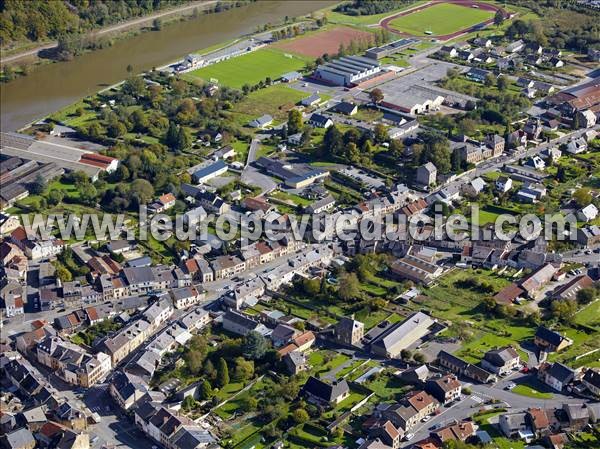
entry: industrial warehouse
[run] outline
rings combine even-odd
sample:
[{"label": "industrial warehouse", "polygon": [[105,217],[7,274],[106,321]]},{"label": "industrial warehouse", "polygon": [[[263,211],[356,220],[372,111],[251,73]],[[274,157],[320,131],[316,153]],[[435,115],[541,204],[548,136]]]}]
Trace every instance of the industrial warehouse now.
[{"label": "industrial warehouse", "polygon": [[359,83],[380,73],[381,69],[379,63],[372,59],[359,56],[347,56],[332,61],[318,67],[314,74],[314,78],[336,85],[349,86]]}]

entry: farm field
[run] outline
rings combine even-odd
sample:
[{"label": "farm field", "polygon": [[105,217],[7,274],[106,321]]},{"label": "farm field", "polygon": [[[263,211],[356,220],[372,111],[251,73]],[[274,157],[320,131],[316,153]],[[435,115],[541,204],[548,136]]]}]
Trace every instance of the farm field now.
[{"label": "farm field", "polygon": [[337,53],[341,44],[348,45],[351,41],[359,39],[372,39],[372,34],[366,31],[362,31],[349,27],[337,27],[329,30],[318,32],[279,43],[274,44],[273,47],[277,48],[284,51],[313,58],[319,57],[326,53],[331,54]]},{"label": "farm field", "polygon": [[480,23],[493,17],[493,13],[489,11],[450,4],[443,3],[432,6],[417,12],[406,15],[395,19],[390,22],[390,26],[397,30],[418,36],[423,36],[427,35],[424,31],[431,31],[433,35],[446,35]]},{"label": "farm field", "polygon": [[268,77],[274,80],[287,72],[301,70],[305,65],[308,59],[295,55],[287,55],[283,52],[271,48],[254,51],[250,53],[195,70],[185,75],[186,78],[201,78],[205,80],[217,79],[220,84],[235,88],[240,88],[245,84],[254,85]]}]

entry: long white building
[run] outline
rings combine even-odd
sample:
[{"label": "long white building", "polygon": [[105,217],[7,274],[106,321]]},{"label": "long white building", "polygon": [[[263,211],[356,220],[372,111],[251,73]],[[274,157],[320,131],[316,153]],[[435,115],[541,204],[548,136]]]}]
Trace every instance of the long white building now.
[{"label": "long white building", "polygon": [[380,72],[381,70],[379,63],[372,59],[359,56],[346,56],[319,66],[314,73],[315,78],[321,79],[330,83],[344,86],[359,82]]}]

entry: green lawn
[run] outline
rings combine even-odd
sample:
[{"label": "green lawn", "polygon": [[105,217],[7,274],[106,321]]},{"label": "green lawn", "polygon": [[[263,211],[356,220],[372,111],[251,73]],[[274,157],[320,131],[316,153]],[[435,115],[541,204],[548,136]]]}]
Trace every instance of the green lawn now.
[{"label": "green lawn", "polygon": [[404,384],[396,377],[387,372],[383,372],[377,376],[376,376],[374,380],[370,380],[363,385],[374,392],[378,397],[385,400],[389,400],[406,393],[411,387]]},{"label": "green lawn", "polygon": [[274,80],[287,72],[301,70],[309,59],[297,56],[287,55],[283,52],[273,49],[261,49],[208,66],[188,73],[185,78],[201,78],[205,80],[216,79],[221,84],[236,88],[240,88],[245,84],[254,85],[268,77]]},{"label": "green lawn", "polygon": [[312,204],[313,200],[306,199],[298,195],[282,191],[275,191],[270,196],[280,200],[285,201],[292,202],[298,206],[305,207]]},{"label": "green lawn", "polygon": [[277,120],[283,120],[287,118],[287,113],[294,105],[307,96],[306,93],[290,88],[283,84],[279,84],[252,92],[241,101],[235,105],[232,111],[237,119],[244,125],[249,121],[264,114],[270,114]]},{"label": "green lawn", "polygon": [[511,390],[513,393],[537,399],[552,399],[554,394],[547,392],[541,392],[537,390],[529,385],[525,384],[520,384],[515,387]]},{"label": "green lawn", "polygon": [[334,352],[326,350],[318,350],[310,353],[308,357],[308,362],[311,367],[311,374],[319,376],[326,373],[348,361],[349,357],[343,354],[338,354]]},{"label": "green lawn", "polygon": [[401,17],[395,19],[390,23],[395,29],[415,35],[422,36],[426,36],[425,31],[431,31],[433,35],[444,35],[449,34],[487,20],[493,16],[493,13],[479,9],[443,3],[432,6],[420,11]]},{"label": "green lawn", "polygon": [[581,324],[596,328],[600,330],[600,301],[595,301],[595,302],[585,307],[576,314],[576,322]]},{"label": "green lawn", "polygon": [[[478,363],[489,350],[509,345],[514,345],[516,341],[521,341],[533,336],[534,330],[532,329],[529,335],[523,335],[523,332],[511,332],[510,336],[502,336],[491,333],[485,333],[478,338],[475,338],[470,342],[463,344],[457,355],[471,363]],[[521,357],[526,361],[527,359],[525,353],[520,353]],[[526,328],[518,328],[520,331]],[[506,327],[510,329],[511,325]]]},{"label": "green lawn", "polygon": [[333,11],[333,7],[327,9],[327,18],[330,23],[335,23],[355,25],[367,25],[376,24],[383,19],[402,11],[419,5],[425,2],[425,0],[421,0],[409,4],[403,7],[390,11],[379,14],[357,16],[353,16]]}]

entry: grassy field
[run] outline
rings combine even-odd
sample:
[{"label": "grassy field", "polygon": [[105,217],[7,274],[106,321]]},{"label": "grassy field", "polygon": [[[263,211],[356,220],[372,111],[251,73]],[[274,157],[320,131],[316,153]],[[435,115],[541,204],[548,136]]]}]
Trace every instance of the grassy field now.
[{"label": "grassy field", "polygon": [[425,0],[417,1],[406,6],[395,10],[379,14],[359,16],[352,16],[332,11],[334,7],[325,9],[329,23],[334,23],[356,25],[368,25],[375,24],[387,17],[402,11],[419,5],[425,3]]},{"label": "grassy field", "polygon": [[539,391],[526,384],[517,385],[517,386],[511,390],[513,393],[532,398],[537,399],[552,399],[553,396],[552,393],[542,392]]},{"label": "grassy field", "polygon": [[185,77],[188,78],[217,79],[219,83],[225,85],[235,88],[240,88],[245,84],[254,85],[268,77],[274,80],[287,72],[301,70],[305,65],[308,59],[297,56],[287,55],[280,51],[272,49],[261,49],[250,53],[214,64],[188,73]]},{"label": "grassy field", "polygon": [[444,35],[449,34],[487,20],[493,16],[492,12],[450,4],[437,4],[421,11],[394,19],[391,24],[395,29],[415,35],[422,36],[426,36],[425,31],[431,31],[433,35]]},{"label": "grassy field", "polygon": [[286,118],[289,110],[297,103],[306,96],[306,93],[293,89],[282,84],[278,84],[267,88],[258,90],[251,93],[240,102],[236,104],[232,111],[237,121],[244,125],[249,121],[264,114],[270,114],[277,120],[282,120]]}]

